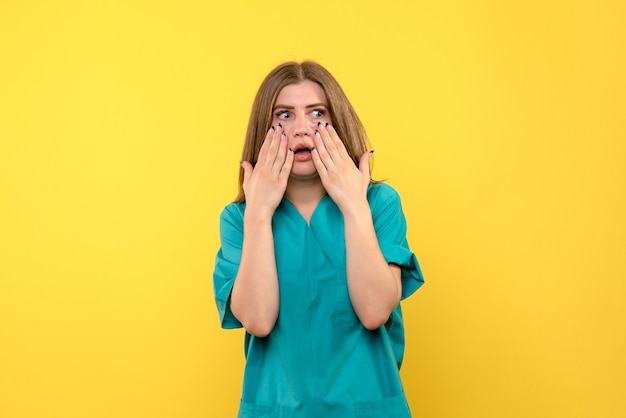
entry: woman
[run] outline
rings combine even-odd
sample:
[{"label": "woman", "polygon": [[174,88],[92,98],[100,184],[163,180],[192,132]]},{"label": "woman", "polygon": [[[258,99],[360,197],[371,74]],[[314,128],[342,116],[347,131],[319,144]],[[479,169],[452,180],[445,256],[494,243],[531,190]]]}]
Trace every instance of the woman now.
[{"label": "woman", "polygon": [[399,302],[417,290],[424,281],[419,265],[406,240],[406,224],[398,195],[390,186],[371,181],[369,163],[373,151],[368,151],[365,131],[356,113],[339,85],[328,71],[314,62],[306,61],[301,63],[289,62],[276,67],[264,80],[254,101],[244,146],[237,200],[225,208],[220,219],[221,247],[217,255],[214,276],[215,297],[223,329],[245,327],[246,366],[239,417],[377,417],[411,417],[399,375],[404,348],[404,332]]}]

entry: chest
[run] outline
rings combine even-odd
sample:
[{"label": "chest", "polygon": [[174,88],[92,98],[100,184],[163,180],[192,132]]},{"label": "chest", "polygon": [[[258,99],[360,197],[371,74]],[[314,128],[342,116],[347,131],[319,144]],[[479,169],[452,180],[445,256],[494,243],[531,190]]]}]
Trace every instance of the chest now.
[{"label": "chest", "polygon": [[273,218],[273,231],[276,262],[279,276],[287,274],[291,275],[295,274],[314,273],[320,271],[334,270],[341,274],[345,269],[345,262],[346,258],[343,216],[337,207],[327,200],[322,200],[312,213],[309,220],[293,206],[286,204],[281,206]]}]

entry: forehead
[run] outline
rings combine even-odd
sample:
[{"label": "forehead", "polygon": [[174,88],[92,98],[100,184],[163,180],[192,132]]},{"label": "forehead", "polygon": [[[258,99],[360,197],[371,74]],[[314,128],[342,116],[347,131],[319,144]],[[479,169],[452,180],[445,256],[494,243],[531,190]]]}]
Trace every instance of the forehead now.
[{"label": "forehead", "polygon": [[291,84],[282,88],[277,97],[276,102],[277,105],[284,104],[297,104],[318,103],[327,104],[327,99],[323,89],[318,83],[309,80],[305,80],[295,84]]}]

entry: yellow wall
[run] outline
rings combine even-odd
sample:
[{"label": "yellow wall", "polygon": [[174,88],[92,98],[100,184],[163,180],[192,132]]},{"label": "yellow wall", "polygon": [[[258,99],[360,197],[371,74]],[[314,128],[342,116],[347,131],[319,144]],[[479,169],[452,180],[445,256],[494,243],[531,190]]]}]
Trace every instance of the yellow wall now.
[{"label": "yellow wall", "polygon": [[554,1],[317,1],[313,2],[203,1],[4,1],[0,12],[0,418],[190,418],[235,416],[243,365],[242,332],[220,330],[212,295],[211,272],[218,241],[218,214],[235,193],[241,143],[253,95],[266,71],[283,60],[312,58],[327,66],[344,86],[367,127],[375,150],[375,177],[386,179],[401,192],[409,223],[409,239],[422,264],[428,283],[405,304],[408,345],[403,375],[409,400],[416,418],[575,417],[611,418],[626,416],[626,122],[626,3],[620,0]]}]

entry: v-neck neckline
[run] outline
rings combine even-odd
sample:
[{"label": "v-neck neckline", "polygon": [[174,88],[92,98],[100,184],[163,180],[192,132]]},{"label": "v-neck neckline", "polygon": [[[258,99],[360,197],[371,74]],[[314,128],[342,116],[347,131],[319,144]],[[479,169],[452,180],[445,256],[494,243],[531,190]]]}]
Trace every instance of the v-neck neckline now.
[{"label": "v-neck neckline", "polygon": [[283,198],[283,202],[285,206],[289,208],[289,210],[294,212],[305,224],[309,229],[311,226],[311,224],[318,210],[329,198],[328,194],[324,194],[311,213],[311,215],[308,221],[296,207],[296,206],[285,197]]}]

